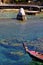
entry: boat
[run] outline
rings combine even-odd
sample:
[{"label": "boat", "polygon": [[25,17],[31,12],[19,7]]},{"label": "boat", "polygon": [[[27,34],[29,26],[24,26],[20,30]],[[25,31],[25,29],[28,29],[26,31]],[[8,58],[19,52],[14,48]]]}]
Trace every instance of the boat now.
[{"label": "boat", "polygon": [[31,59],[35,59],[35,60],[43,62],[43,53],[37,52],[38,51],[29,50],[26,44],[27,43],[23,43],[23,46],[25,50],[30,56],[31,57],[33,58]]}]

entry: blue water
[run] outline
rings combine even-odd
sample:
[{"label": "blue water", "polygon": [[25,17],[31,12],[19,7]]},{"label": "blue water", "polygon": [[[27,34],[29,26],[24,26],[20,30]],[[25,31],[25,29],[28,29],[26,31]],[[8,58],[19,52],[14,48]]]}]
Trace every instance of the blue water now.
[{"label": "blue water", "polygon": [[[28,42],[34,40],[38,38],[43,38],[43,16],[27,16],[28,19],[24,22],[18,21],[17,20],[12,18],[13,19],[0,19],[0,65],[32,65],[30,63],[32,62],[32,58],[26,53],[23,47],[23,43],[24,41]],[[12,16],[14,17],[13,14]],[[33,64],[35,65],[34,62]],[[14,13],[14,15],[15,15],[15,14]],[[32,46],[32,48],[33,48],[33,47]]]}]

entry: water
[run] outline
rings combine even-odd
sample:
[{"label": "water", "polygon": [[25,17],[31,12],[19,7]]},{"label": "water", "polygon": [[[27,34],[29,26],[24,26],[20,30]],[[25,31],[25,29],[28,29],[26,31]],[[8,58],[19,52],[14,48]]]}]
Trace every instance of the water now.
[{"label": "water", "polygon": [[[43,15],[39,15],[39,16],[27,16],[28,20],[25,21],[25,22],[18,21],[15,19],[16,18],[16,14],[14,13],[12,14],[12,13],[6,13],[6,14],[4,13],[2,14],[2,13],[0,13],[0,18],[4,18],[4,19],[0,19],[0,65],[35,65],[36,64],[36,65],[40,65],[40,64],[43,65],[41,62],[36,61],[32,60],[32,58],[26,53],[23,47],[23,43],[25,40],[26,42],[32,41],[32,40],[36,40],[37,38],[43,38]],[[9,15],[11,19],[6,19],[9,18]],[[4,15],[2,16],[2,15]],[[15,18],[13,19],[13,18]],[[5,18],[6,17],[6,18]],[[32,48],[33,48],[33,47]]]}]

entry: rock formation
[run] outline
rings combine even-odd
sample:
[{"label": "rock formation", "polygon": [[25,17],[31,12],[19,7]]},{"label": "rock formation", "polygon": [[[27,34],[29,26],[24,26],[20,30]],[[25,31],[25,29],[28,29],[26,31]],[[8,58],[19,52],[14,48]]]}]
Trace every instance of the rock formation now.
[{"label": "rock formation", "polygon": [[23,8],[20,8],[18,14],[17,15],[17,19],[20,20],[26,20],[26,17],[25,12]]}]

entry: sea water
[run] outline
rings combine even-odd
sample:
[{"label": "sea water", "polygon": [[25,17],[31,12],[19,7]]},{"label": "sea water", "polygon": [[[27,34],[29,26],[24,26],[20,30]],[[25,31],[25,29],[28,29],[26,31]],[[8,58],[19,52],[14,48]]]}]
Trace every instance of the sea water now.
[{"label": "sea water", "polygon": [[[30,55],[26,53],[23,47],[23,42],[28,42],[34,40],[38,38],[43,38],[43,15],[32,16],[26,15],[27,16],[27,20],[25,21],[20,21],[16,20],[16,14],[14,13],[5,13],[7,14],[3,13],[4,14],[0,13],[0,65],[36,65],[34,64],[39,65],[41,65],[39,64],[43,65],[41,62],[36,61],[32,60],[33,59],[29,56]],[[9,18],[9,19],[8,20],[8,18]]]}]

